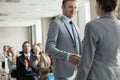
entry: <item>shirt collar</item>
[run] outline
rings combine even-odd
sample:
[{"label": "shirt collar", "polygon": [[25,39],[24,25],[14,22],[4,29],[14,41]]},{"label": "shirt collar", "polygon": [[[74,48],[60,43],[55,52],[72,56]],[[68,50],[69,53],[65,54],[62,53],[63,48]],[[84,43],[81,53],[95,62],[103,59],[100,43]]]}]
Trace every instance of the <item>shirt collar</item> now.
[{"label": "shirt collar", "polygon": [[111,13],[106,13],[99,18],[115,18],[115,16]]},{"label": "shirt collar", "polygon": [[30,57],[30,53],[26,53],[28,54],[24,53],[24,56],[26,56]]},{"label": "shirt collar", "polygon": [[73,21],[71,19],[64,15],[63,14],[63,19],[64,17],[65,21],[69,23],[69,21]]}]

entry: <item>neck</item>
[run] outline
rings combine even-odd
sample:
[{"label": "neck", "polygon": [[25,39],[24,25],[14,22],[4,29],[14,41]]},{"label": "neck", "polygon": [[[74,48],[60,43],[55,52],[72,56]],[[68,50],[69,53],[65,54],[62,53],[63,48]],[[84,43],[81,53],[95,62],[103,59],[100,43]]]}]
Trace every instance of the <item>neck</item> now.
[{"label": "neck", "polygon": [[100,17],[104,15],[106,13],[102,10],[101,10],[98,15],[100,16]]},{"label": "neck", "polygon": [[70,19],[72,19],[72,18],[64,14],[63,13],[64,16]]}]

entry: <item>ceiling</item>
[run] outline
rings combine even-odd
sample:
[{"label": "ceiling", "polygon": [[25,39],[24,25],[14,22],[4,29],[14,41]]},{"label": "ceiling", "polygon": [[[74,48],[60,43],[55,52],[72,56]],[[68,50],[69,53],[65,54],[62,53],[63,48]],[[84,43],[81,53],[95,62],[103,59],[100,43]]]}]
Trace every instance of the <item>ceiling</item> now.
[{"label": "ceiling", "polygon": [[[5,19],[34,19],[42,17],[50,17],[56,15],[60,13],[60,9],[58,8],[61,6],[59,6],[61,2],[61,0],[54,0],[54,2],[51,1],[53,0],[3,0],[3,3],[2,0],[1,0],[0,5],[0,19],[1,21]],[[5,1],[12,1],[10,2],[4,2]]]},{"label": "ceiling", "polygon": [[[13,21],[21,21],[19,20],[23,21],[26,20],[26,21],[35,20],[39,20],[40,18],[47,17],[51,17],[61,14],[61,4],[62,0],[0,0],[0,24],[4,23],[2,22]],[[77,4],[78,6],[85,2],[86,1],[88,0],[77,0],[78,3]]]},{"label": "ceiling", "polygon": [[[15,25],[22,26],[27,26],[34,23],[42,18],[51,17],[61,14],[61,6],[62,0],[0,0],[0,27],[3,26],[17,26]],[[84,3],[90,1],[88,0],[77,0],[77,5],[78,7],[84,4]],[[118,11],[119,13],[118,18],[120,18],[120,8],[119,6],[119,11]],[[119,5],[120,7],[120,4]]]}]

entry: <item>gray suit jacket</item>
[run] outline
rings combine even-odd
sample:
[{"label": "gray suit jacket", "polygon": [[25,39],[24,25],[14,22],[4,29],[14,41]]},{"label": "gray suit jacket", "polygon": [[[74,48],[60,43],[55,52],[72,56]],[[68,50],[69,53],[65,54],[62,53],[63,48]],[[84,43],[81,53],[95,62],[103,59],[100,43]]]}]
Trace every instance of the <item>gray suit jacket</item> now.
[{"label": "gray suit jacket", "polygon": [[[71,35],[70,31],[68,27],[68,25],[65,21],[63,17],[61,17],[57,20],[54,20],[51,24],[49,28],[48,36],[46,44],[46,52],[51,55],[54,59],[53,65],[54,69],[54,73],[55,77],[68,77],[72,76],[75,68],[75,66],[70,63],[67,59],[68,54],[74,53],[75,50],[73,42],[73,39]],[[79,45],[80,43],[80,37],[79,39]]]},{"label": "gray suit jacket", "polygon": [[85,36],[84,36],[82,52],[81,62],[78,68],[78,73],[76,79],[77,80],[120,80],[120,23],[112,14],[108,13],[107,13],[100,18],[90,22],[86,25],[85,30]]}]

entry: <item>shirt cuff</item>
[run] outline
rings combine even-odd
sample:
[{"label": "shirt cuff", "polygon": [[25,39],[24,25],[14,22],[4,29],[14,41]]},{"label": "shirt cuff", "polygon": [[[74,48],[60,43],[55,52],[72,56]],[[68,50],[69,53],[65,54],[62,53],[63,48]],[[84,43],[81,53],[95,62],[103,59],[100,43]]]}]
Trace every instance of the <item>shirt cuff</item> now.
[{"label": "shirt cuff", "polygon": [[70,53],[67,55],[67,59],[69,62]]}]

